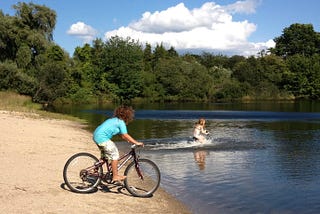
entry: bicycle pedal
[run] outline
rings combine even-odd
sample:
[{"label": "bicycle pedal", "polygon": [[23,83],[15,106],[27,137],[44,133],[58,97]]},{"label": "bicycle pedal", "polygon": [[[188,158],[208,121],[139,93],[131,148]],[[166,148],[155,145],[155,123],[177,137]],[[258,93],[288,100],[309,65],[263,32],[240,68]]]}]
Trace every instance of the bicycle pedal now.
[{"label": "bicycle pedal", "polygon": [[119,181],[112,181],[111,184],[118,186],[123,186],[123,184]]}]

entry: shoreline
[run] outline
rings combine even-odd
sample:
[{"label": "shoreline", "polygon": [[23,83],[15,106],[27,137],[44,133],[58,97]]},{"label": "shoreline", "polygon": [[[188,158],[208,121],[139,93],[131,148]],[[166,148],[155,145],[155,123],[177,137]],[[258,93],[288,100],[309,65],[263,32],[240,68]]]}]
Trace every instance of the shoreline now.
[{"label": "shoreline", "polygon": [[33,113],[4,111],[0,111],[0,137],[1,141],[0,148],[1,155],[0,156],[1,166],[0,185],[1,194],[0,198],[1,204],[0,213],[7,213],[93,213],[97,212],[120,213],[126,214],[131,212],[138,213],[180,213],[191,214],[190,209],[184,204],[160,187],[151,198],[139,198],[131,196],[122,186],[110,185],[99,187],[96,192],[88,194],[79,194],[70,192],[64,184],[62,172],[65,163],[69,157],[76,153],[85,151],[93,154],[98,157],[100,153],[92,140],[90,132],[84,129],[84,125],[78,122],[64,120],[45,118]]}]

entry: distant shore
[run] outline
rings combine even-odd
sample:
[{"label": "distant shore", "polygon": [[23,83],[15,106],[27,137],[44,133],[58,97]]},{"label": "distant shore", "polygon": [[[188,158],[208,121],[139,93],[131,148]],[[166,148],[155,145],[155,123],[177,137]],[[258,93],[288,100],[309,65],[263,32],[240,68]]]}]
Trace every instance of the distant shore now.
[{"label": "distant shore", "polygon": [[123,214],[134,213],[191,213],[185,205],[160,188],[151,198],[139,198],[131,196],[127,191],[119,186],[112,185],[99,188],[97,192],[89,194],[78,194],[70,192],[64,184],[62,173],[63,167],[67,159],[75,153],[85,151],[92,153],[97,156],[100,156],[98,150],[92,141],[91,137],[91,133],[83,129],[83,125],[77,122],[63,120],[44,118],[36,114],[23,112],[0,111],[0,140],[1,138],[0,151],[0,168],[1,172],[0,179],[1,202],[0,213],[98,213],[98,212]]}]

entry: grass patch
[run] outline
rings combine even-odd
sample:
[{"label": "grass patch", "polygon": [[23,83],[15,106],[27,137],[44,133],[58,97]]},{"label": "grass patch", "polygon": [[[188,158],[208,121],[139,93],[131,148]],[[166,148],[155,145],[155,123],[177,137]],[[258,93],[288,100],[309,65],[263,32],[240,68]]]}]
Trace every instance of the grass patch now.
[{"label": "grass patch", "polygon": [[14,92],[7,92],[1,91],[0,94],[0,110],[17,111],[29,112],[41,110],[41,105],[39,104],[33,103],[30,97],[26,96],[20,95]]},{"label": "grass patch", "polygon": [[61,114],[49,112],[42,109],[42,105],[37,103],[32,102],[32,101],[31,97],[18,94],[14,92],[8,91],[0,91],[0,110],[6,111],[21,112],[26,114],[26,116],[34,117],[36,116],[45,118],[58,119],[76,121],[78,122],[85,123],[85,121],[81,119],[68,115]]}]

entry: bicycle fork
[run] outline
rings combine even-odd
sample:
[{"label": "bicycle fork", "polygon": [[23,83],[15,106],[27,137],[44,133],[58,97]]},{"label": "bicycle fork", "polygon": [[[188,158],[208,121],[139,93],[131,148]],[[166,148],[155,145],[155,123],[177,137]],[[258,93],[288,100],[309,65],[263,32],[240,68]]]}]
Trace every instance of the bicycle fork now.
[{"label": "bicycle fork", "polygon": [[142,172],[141,172],[139,163],[138,158],[134,152],[133,157],[135,164],[135,168],[139,177],[141,178],[142,181],[143,179],[143,177]]},{"label": "bicycle fork", "polygon": [[[125,160],[121,162],[118,166],[118,170],[120,170],[129,160],[133,159],[133,160],[135,164],[135,168],[139,177],[143,180],[143,176],[141,171],[140,168],[138,160],[138,158],[135,153],[130,154],[132,155],[127,156]],[[125,157],[122,158],[123,160]],[[121,161],[121,157],[120,159]]]}]

